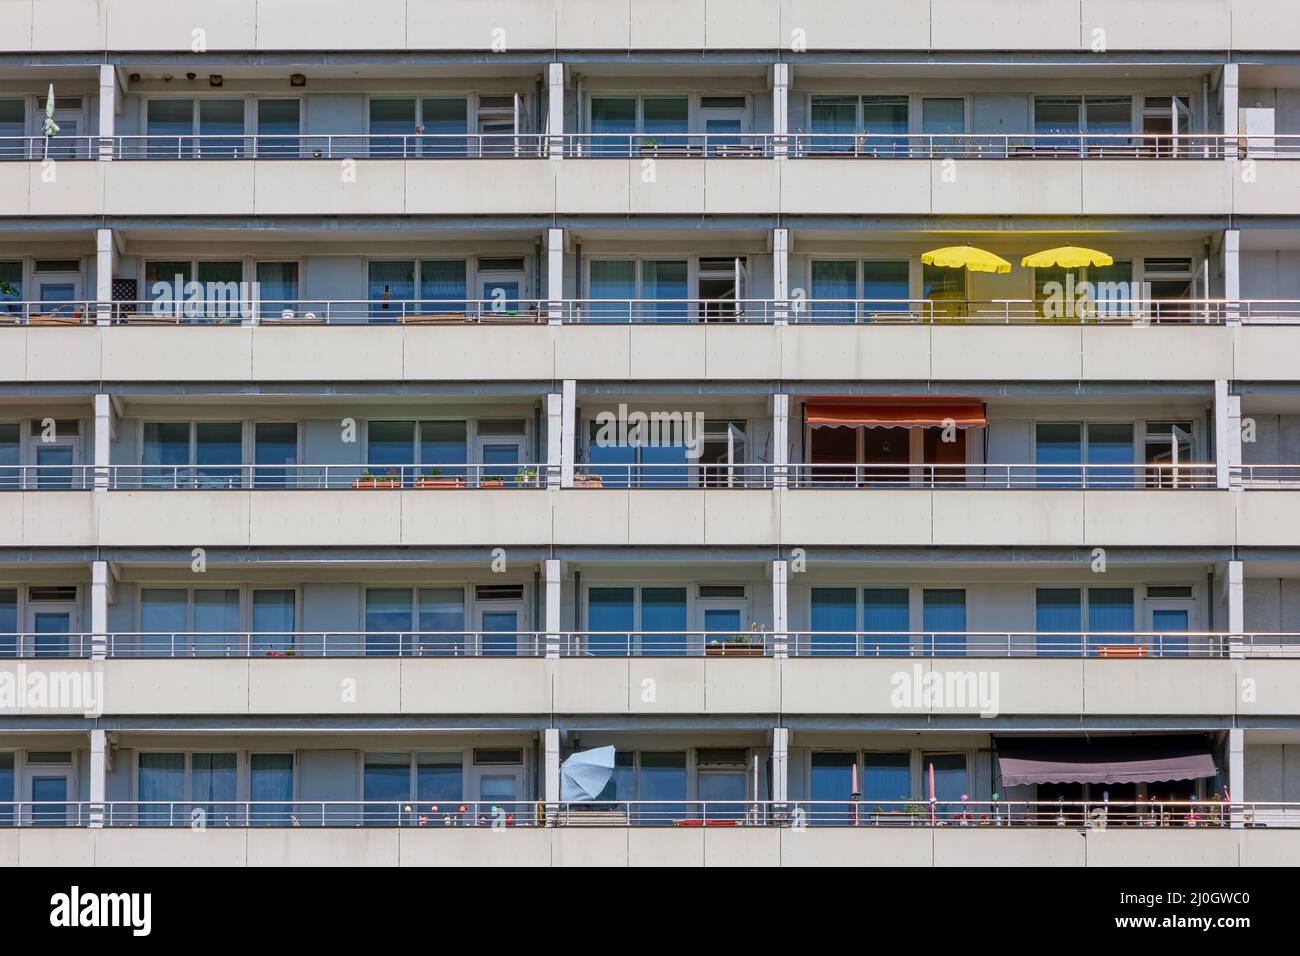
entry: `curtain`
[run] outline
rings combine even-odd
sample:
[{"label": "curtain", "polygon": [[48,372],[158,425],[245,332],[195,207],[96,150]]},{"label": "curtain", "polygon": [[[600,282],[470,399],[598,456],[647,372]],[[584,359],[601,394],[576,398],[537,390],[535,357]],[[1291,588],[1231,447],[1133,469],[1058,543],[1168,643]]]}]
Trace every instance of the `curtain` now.
[{"label": "curtain", "polygon": [[863,632],[884,632],[863,637],[863,653],[882,656],[907,656],[910,652],[908,632],[910,628],[910,596],[908,588],[868,588],[863,590]]},{"label": "curtain", "polygon": [[407,588],[368,588],[366,592],[366,654],[372,656],[394,656],[398,653],[401,637],[412,630],[412,591]]},{"label": "curtain", "polygon": [[813,321],[853,321],[856,317],[857,281],[857,262],[850,260],[813,260],[812,265],[812,298],[811,309]]},{"label": "curtain", "polygon": [[250,799],[255,805],[250,812],[250,825],[285,825],[291,822],[291,804],[294,795],[292,754],[251,754],[250,759]]},{"label": "curtain", "polygon": [[810,621],[812,633],[809,637],[810,651],[813,655],[840,655],[856,650],[857,612],[857,596],[854,588],[813,588],[811,596],[811,614]]},{"label": "curtain", "polygon": [[465,617],[465,593],[462,587],[424,588],[418,590],[418,629],[424,636],[418,638],[420,653],[453,654],[462,652],[464,647]]},{"label": "curtain", "polygon": [[467,273],[466,261],[462,260],[422,260],[420,264],[420,298],[423,303],[422,307],[436,313],[466,313]]},{"label": "curtain", "polygon": [[632,306],[630,301],[636,298],[636,264],[634,260],[592,260],[589,269],[589,297],[594,300],[616,300],[612,302],[593,303],[590,307],[588,318],[595,322],[626,322],[630,320]]},{"label": "curtain", "polygon": [[[1135,613],[1134,592],[1132,588],[1104,588],[1094,587],[1088,589],[1088,605],[1087,626],[1088,632],[1119,632],[1123,635],[1129,634],[1135,630]],[[1134,640],[1133,636],[1111,636],[1091,638],[1092,650],[1099,646],[1130,645]]]},{"label": "curtain", "polygon": [[220,656],[238,651],[240,641],[237,634],[240,618],[240,593],[237,588],[221,589],[204,588],[193,590],[193,621],[194,633],[192,643],[196,656]]},{"label": "curtain", "polygon": [[252,613],[253,647],[255,652],[277,651],[282,653],[293,648],[293,633],[296,629],[296,604],[294,591],[290,589],[255,589],[252,594]]},{"label": "curtain", "polygon": [[1077,653],[1083,622],[1081,591],[1076,588],[1037,588],[1036,593],[1036,629],[1038,633],[1038,653],[1043,656],[1070,656]]},{"label": "curtain", "polygon": [[587,596],[587,627],[589,631],[610,633],[593,634],[587,638],[587,653],[598,656],[603,655],[621,657],[629,653],[631,638],[630,634],[635,628],[634,589],[630,587],[590,587]]},{"label": "curtain", "polygon": [[163,826],[189,821],[189,816],[184,807],[174,808],[167,804],[183,802],[185,795],[185,755],[181,753],[140,753],[139,759],[138,797],[140,802],[139,813],[141,825]]},{"label": "curtain", "polygon": [[966,639],[964,633],[966,625],[965,589],[924,589],[923,594],[923,629],[927,634],[926,640],[927,646],[933,639],[933,653],[937,656],[962,656],[965,652]]},{"label": "curtain", "polygon": [[640,637],[642,651],[655,654],[680,656],[684,654],[686,637],[684,632],[687,628],[687,593],[685,588],[673,587],[642,587],[641,592],[641,629],[644,633]]}]

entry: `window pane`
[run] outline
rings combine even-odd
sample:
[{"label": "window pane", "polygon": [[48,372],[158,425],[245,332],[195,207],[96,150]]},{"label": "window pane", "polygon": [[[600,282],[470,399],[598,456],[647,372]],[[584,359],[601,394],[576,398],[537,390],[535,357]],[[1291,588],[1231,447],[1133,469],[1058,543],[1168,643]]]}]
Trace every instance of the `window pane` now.
[{"label": "window pane", "polygon": [[646,97],[643,102],[643,131],[650,136],[666,134],[684,134],[688,132],[688,98],[684,97]]},{"label": "window pane", "polygon": [[814,321],[853,321],[856,316],[856,306],[854,301],[857,297],[857,262],[849,260],[813,260],[812,265],[812,297],[811,312]]},{"label": "window pane", "polygon": [[636,98],[593,97],[591,103],[591,132],[596,133],[635,133],[636,115]]},{"label": "window pane", "polygon": [[231,825],[236,823],[236,808],[233,803],[237,796],[236,754],[232,753],[196,753],[191,756],[190,800],[193,804],[204,811],[207,825]]},{"label": "window pane", "polygon": [[0,489],[17,488],[20,484],[21,443],[20,438],[21,426],[17,423],[0,423]]},{"label": "window pane", "polygon": [[288,825],[292,819],[291,802],[294,796],[293,769],[293,754],[251,754],[250,759],[250,799],[257,804],[250,812],[250,822],[256,825]]},{"label": "window pane", "polygon": [[438,654],[443,653],[454,654],[463,652],[465,624],[465,593],[462,587],[448,588],[423,588],[418,591],[419,620],[418,629],[423,635],[416,639],[419,652]]},{"label": "window pane", "polygon": [[1035,470],[1038,485],[1077,487],[1081,484],[1082,476],[1078,468],[1059,467],[1082,464],[1082,426],[1077,423],[1036,423],[1035,440],[1035,464],[1045,466],[1054,466]]},{"label": "window pane", "polygon": [[270,652],[283,653],[293,648],[293,633],[296,629],[296,607],[295,592],[290,589],[255,589],[252,595],[252,611],[253,651],[264,653]]},{"label": "window pane", "polygon": [[366,654],[384,656],[396,655],[401,647],[402,636],[412,630],[412,591],[407,588],[369,588],[366,592]]},{"label": "window pane", "polygon": [[194,113],[194,102],[189,99],[154,99],[147,102],[147,133],[151,136],[184,136],[193,133]]},{"label": "window pane", "polygon": [[469,156],[469,141],[467,135],[469,130],[467,101],[465,97],[425,98],[421,104],[421,124],[424,128],[419,143],[421,155],[444,156]]},{"label": "window pane", "polygon": [[415,297],[415,262],[411,260],[394,261],[371,261],[368,266],[368,287],[367,298],[373,303],[371,307],[371,318],[393,320],[410,310],[403,305]]},{"label": "window pane", "polygon": [[[863,800],[881,802],[903,801],[916,796],[912,790],[911,781],[910,754],[906,752],[894,753],[868,753],[864,755]],[[898,807],[882,807],[886,810],[903,809]]]},{"label": "window pane", "polygon": [[467,283],[466,260],[425,260],[420,263],[420,297],[424,302],[423,309],[437,313],[466,313]]},{"label": "window pane", "polygon": [[143,825],[165,825],[189,821],[189,815],[186,807],[171,807],[166,804],[183,802],[185,795],[185,755],[181,753],[141,753],[138,758],[138,774],[139,822]]},{"label": "window pane", "polygon": [[906,156],[908,151],[906,137],[909,131],[908,96],[865,96],[863,100],[863,132],[868,135],[863,146],[870,154]]},{"label": "window pane", "polygon": [[648,633],[641,636],[641,646],[644,653],[667,655],[680,655],[685,653],[685,631],[687,627],[687,588],[664,587],[643,587],[641,591],[641,630]]},{"label": "window pane", "polygon": [[683,261],[642,261],[642,298],[655,301],[641,305],[641,316],[649,321],[660,322],[686,321],[687,316],[686,303],[671,300],[684,300],[688,294],[687,263]]},{"label": "window pane", "polygon": [[869,300],[866,309],[870,312],[903,312],[910,306],[905,300],[910,299],[910,268],[907,260],[881,261],[868,260],[863,262],[863,298]]},{"label": "window pane", "polygon": [[388,801],[387,806],[366,806],[364,813],[365,822],[370,825],[392,825],[398,821],[402,801],[410,800],[410,756],[402,753],[367,753],[364,758],[363,797],[365,801]]},{"label": "window pane", "polygon": [[239,648],[240,593],[238,589],[196,589],[193,593],[193,622],[194,634],[192,641],[195,653],[201,656],[217,656],[234,652]]},{"label": "window pane", "polygon": [[966,279],[964,270],[947,268],[931,265],[922,265],[922,296],[932,303],[939,303],[932,309],[935,315],[961,315],[962,308],[961,304],[966,298]]},{"label": "window pane", "polygon": [[811,653],[815,655],[847,654],[856,652],[857,610],[857,596],[854,588],[813,588],[811,598],[811,628],[813,633],[808,638]]},{"label": "window pane", "polygon": [[933,640],[933,653],[937,656],[961,656],[965,651],[966,606],[964,589],[924,589],[923,594],[923,631],[927,632],[926,641],[928,647]]},{"label": "window pane", "polygon": [[300,131],[300,101],[296,99],[261,99],[257,101],[258,123],[258,132],[265,135],[294,135]]},{"label": "window pane", "polygon": [[593,587],[588,590],[587,617],[587,629],[593,632],[612,632],[592,634],[587,639],[587,652],[596,655],[624,656],[629,653],[630,632],[635,630],[634,611],[634,589],[630,587]]},{"label": "window pane", "polygon": [[198,422],[196,426],[196,476],[200,487],[227,487],[239,483],[240,471],[238,467],[212,467],[223,465],[239,465],[242,461],[242,422]]},{"label": "window pane", "polygon": [[17,588],[0,588],[0,657],[16,657],[18,652],[17,637]]},{"label": "window pane", "polygon": [[15,778],[14,753],[0,753],[0,826],[12,826],[14,821],[14,808],[12,804],[15,798]]},{"label": "window pane", "polygon": [[1035,101],[1035,132],[1039,134],[1059,134],[1076,133],[1080,131],[1080,97],[1038,97]]},{"label": "window pane", "polygon": [[1085,104],[1086,121],[1088,132],[1092,133],[1113,134],[1130,133],[1133,126],[1131,96],[1119,97],[1088,97]]},{"label": "window pane", "polygon": [[367,463],[372,466],[409,465],[415,463],[415,422],[371,422],[368,425]]},{"label": "window pane", "polygon": [[254,424],[254,442],[255,484],[259,487],[285,486],[291,472],[278,466],[289,466],[298,464],[297,424],[292,422],[280,423],[263,422]]},{"label": "window pane", "polygon": [[416,101],[411,98],[395,98],[391,99],[371,99],[370,104],[370,133],[408,134],[414,132],[416,120]]},{"label": "window pane", "polygon": [[[12,313],[20,310],[17,306],[4,304],[23,300],[23,263],[19,261],[0,261],[0,313]],[[0,151],[5,147],[0,146]]]},{"label": "window pane", "polygon": [[924,795],[927,800],[930,796],[928,778],[930,768],[933,767],[935,784],[934,795],[939,802],[937,810],[940,816],[950,816],[961,812],[961,796],[967,792],[966,758],[961,754],[923,754],[922,771],[926,791]]},{"label": "window pane", "polygon": [[644,824],[665,823],[684,815],[687,789],[686,752],[666,752],[662,753],[642,753],[640,771],[638,777],[638,799],[642,801],[670,801],[644,809],[645,817],[631,822]]},{"label": "window pane", "polygon": [[468,464],[467,423],[462,421],[420,422],[420,463],[425,467],[420,470],[422,474],[434,477],[464,477],[467,471],[463,466]]},{"label": "window pane", "polygon": [[142,653],[169,655],[174,646],[183,646],[184,635],[188,630],[188,603],[186,590],[175,588],[146,588],[141,590],[141,634],[139,639]]},{"label": "window pane", "polygon": [[[416,755],[416,799],[424,803],[431,801],[445,801],[454,803],[463,799],[463,755],[458,752],[442,753],[424,753]],[[420,806],[420,811],[454,813],[455,807],[446,807]]]},{"label": "window pane", "polygon": [[922,102],[922,132],[928,134],[948,134],[963,133],[965,129],[965,103],[963,99],[955,98],[925,98]]},{"label": "window pane", "polygon": [[1045,656],[1078,654],[1080,635],[1083,626],[1081,591],[1077,588],[1037,588],[1036,593],[1036,630],[1039,634],[1038,641],[1038,652]]},{"label": "window pane", "polygon": [[200,155],[210,157],[234,157],[244,155],[244,101],[240,99],[199,99],[199,132],[204,138],[196,143],[196,152]]},{"label": "window pane", "polygon": [[820,822],[843,824],[849,822],[851,810],[850,800],[853,788],[853,770],[857,757],[856,753],[840,753],[814,752],[811,756],[810,800],[815,801],[844,801],[817,805],[812,808],[811,820],[814,824]]},{"label": "window pane", "polygon": [[810,151],[828,151],[851,150],[853,146],[852,134],[856,132],[857,116],[857,98],[852,96],[813,96],[811,106],[811,129],[814,134],[847,134],[840,136],[818,135],[810,141]]},{"label": "window pane", "polygon": [[591,299],[600,300],[610,299],[619,301],[594,303],[590,307],[590,318],[594,321],[628,321],[631,314],[631,300],[636,297],[635,260],[593,260],[590,264],[589,294]]},{"label": "window pane", "polygon": [[1102,634],[1089,639],[1094,653],[1098,647],[1131,645],[1135,640],[1131,635],[1135,628],[1134,590],[1130,588],[1088,588],[1087,628],[1090,634]]},{"label": "window pane", "polygon": [[277,318],[287,308],[292,308],[299,297],[298,266],[297,262],[257,262],[256,267],[256,281],[258,285],[258,298],[262,304],[264,317]]},{"label": "window pane", "polygon": [[1132,466],[1135,461],[1134,433],[1135,427],[1133,423],[1088,423],[1087,428],[1087,459],[1090,466],[1088,480],[1091,487],[1114,487],[1131,486],[1138,483],[1138,475],[1132,467],[1098,468],[1098,465]]},{"label": "window pane", "polygon": [[907,633],[910,625],[909,590],[905,588],[868,588],[863,590],[863,632],[883,632],[878,634],[864,635],[862,639],[862,653],[886,656],[895,655],[906,655],[909,650],[909,638]]}]

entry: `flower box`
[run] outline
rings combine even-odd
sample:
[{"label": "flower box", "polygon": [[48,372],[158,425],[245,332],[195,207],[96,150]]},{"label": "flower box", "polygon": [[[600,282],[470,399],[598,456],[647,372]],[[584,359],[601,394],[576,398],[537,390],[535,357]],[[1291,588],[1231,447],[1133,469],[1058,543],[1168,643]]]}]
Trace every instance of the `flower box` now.
[{"label": "flower box", "polygon": [[357,489],[375,490],[382,489],[400,489],[402,486],[401,480],[394,478],[392,479],[385,478],[381,479],[358,479],[352,482],[352,488]]},{"label": "flower box", "polygon": [[422,478],[416,479],[414,487],[420,489],[436,489],[459,488],[464,487],[464,478]]},{"label": "flower box", "polygon": [[722,643],[706,645],[705,650],[705,656],[750,657],[760,658],[765,656],[765,646],[760,643]]}]

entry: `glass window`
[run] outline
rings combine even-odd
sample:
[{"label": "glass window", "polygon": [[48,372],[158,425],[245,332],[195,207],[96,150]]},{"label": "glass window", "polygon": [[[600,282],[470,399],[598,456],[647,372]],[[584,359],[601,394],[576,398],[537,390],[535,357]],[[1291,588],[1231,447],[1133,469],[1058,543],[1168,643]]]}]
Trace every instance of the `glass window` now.
[{"label": "glass window", "polygon": [[[1085,121],[1088,132],[1103,134],[1122,134],[1131,132],[1133,127],[1132,98],[1127,96],[1116,97],[1087,97],[1085,101]],[[1108,140],[1112,143],[1122,143],[1124,140]],[[1107,143],[1106,139],[1092,142]]]},{"label": "glass window", "polygon": [[0,489],[9,488],[18,488],[21,484],[21,475],[19,466],[21,462],[21,427],[19,423],[0,423]]},{"label": "glass window", "polygon": [[1131,260],[1116,260],[1110,267],[1090,267],[1087,271],[1089,281],[1093,286],[1093,294],[1098,314],[1103,316],[1116,315],[1132,315],[1140,309],[1131,301],[1142,297],[1135,291],[1133,284],[1133,264]]},{"label": "glass window", "polygon": [[815,135],[810,142],[810,151],[851,151],[853,147],[853,135],[856,131],[858,98],[853,96],[813,96],[811,103],[811,130]]},{"label": "glass window", "polygon": [[250,799],[255,805],[250,812],[250,823],[254,825],[285,825],[291,822],[294,787],[292,754],[255,754],[250,754]]},{"label": "glass window", "polygon": [[208,825],[231,825],[236,823],[236,808],[233,803],[237,797],[236,755],[232,753],[196,753],[191,755],[190,798],[195,807],[203,810]]},{"label": "glass window", "polygon": [[595,155],[625,155],[629,153],[636,127],[637,101],[635,97],[593,97],[591,101],[591,124],[590,128],[592,135],[591,152]]},{"label": "glass window", "polygon": [[[1118,487],[1138,485],[1138,476],[1133,466],[1135,462],[1135,425],[1131,423],[1116,422],[1112,423],[1087,423],[1087,462],[1090,467],[1088,482],[1092,487]],[[1126,466],[1112,468],[1096,467],[1105,465]]]},{"label": "glass window", "polygon": [[635,631],[634,589],[630,587],[590,587],[587,593],[587,628],[593,632],[611,632],[590,635],[587,640],[587,652],[596,655],[626,656],[629,652],[630,632]]},{"label": "glass window", "polygon": [[292,470],[280,466],[292,466],[298,463],[298,434],[297,424],[292,422],[262,422],[254,424],[254,460],[255,468],[254,483],[257,487],[284,487],[287,483]]},{"label": "glass window", "polygon": [[616,751],[614,769],[609,781],[598,797],[599,802],[606,804],[622,801],[631,801],[636,799],[635,780],[636,776],[635,763],[635,753],[628,751]]},{"label": "glass window", "polygon": [[[463,755],[459,752],[442,752],[438,753],[420,753],[416,755],[416,799],[422,802],[437,801],[457,802],[464,798]],[[433,811],[433,806],[421,806],[420,811]]]},{"label": "glass window", "polygon": [[1135,639],[1131,635],[1135,629],[1134,592],[1132,588],[1095,588],[1088,588],[1087,628],[1090,634],[1098,635],[1091,638],[1094,652],[1097,647],[1132,644]]},{"label": "glass window", "polygon": [[189,815],[185,807],[173,807],[168,804],[181,804],[185,798],[185,753],[140,753],[138,760],[138,790],[140,824],[159,826],[188,822]]},{"label": "glass window", "polygon": [[686,752],[642,752],[640,756],[640,769],[638,783],[638,799],[642,801],[666,801],[643,809],[645,816],[635,822],[645,824],[662,824],[681,817],[686,811],[685,803],[687,791]]},{"label": "glass window", "polygon": [[198,656],[218,656],[231,653],[239,646],[240,593],[237,588],[205,588],[193,590],[193,646]]},{"label": "glass window", "polygon": [[421,102],[421,122],[424,128],[420,141],[420,150],[423,155],[448,156],[468,156],[468,103],[465,97],[424,98]]},{"label": "glass window", "polygon": [[629,260],[592,260],[589,269],[589,296],[595,300],[616,300],[612,302],[596,302],[589,307],[591,321],[626,322],[631,318],[631,300],[636,299],[636,261]]},{"label": "glass window", "polygon": [[193,142],[191,138],[194,131],[194,101],[190,99],[150,99],[146,107],[146,131],[149,137],[148,153],[151,158],[176,158],[182,155],[190,156]]},{"label": "glass window", "polygon": [[412,630],[412,591],[408,588],[368,588],[366,592],[366,654],[376,656],[393,656],[398,653],[403,637]]},{"label": "glass window", "polygon": [[1035,465],[1049,466],[1035,470],[1038,485],[1076,487],[1081,483],[1082,474],[1079,468],[1062,467],[1082,464],[1083,458],[1082,439],[1082,426],[1078,423],[1056,423],[1038,422],[1035,428]]},{"label": "glass window", "polygon": [[296,629],[296,595],[292,589],[255,589],[252,594],[252,611],[253,651],[260,653],[274,652],[283,653],[292,649],[294,640],[293,633]]},{"label": "glass window", "polygon": [[234,157],[243,155],[244,103],[243,99],[199,99],[199,131],[205,138],[199,142],[198,150],[204,156]]},{"label": "glass window", "polygon": [[[0,313],[16,313],[20,311],[18,306],[7,303],[22,301],[23,297],[23,263],[19,261],[0,261]],[[0,146],[0,151],[5,147]]]},{"label": "glass window", "polygon": [[367,463],[371,466],[407,466],[415,463],[415,443],[416,423],[412,421],[401,421],[379,422],[373,421],[368,423],[367,434]]},{"label": "glass window", "polygon": [[906,656],[909,652],[910,639],[908,635],[910,624],[909,590],[905,588],[865,588],[863,592],[863,632],[869,632],[862,637],[862,651],[866,654],[882,656]]},{"label": "glass window", "polygon": [[376,98],[369,101],[369,125],[371,154],[377,156],[405,156],[409,137],[415,133],[416,119],[416,101],[412,98]]},{"label": "glass window", "polygon": [[933,653],[937,656],[959,656],[964,653],[966,641],[964,632],[966,627],[966,593],[964,589],[928,589],[923,589],[923,631],[927,632],[926,641],[928,647],[933,640]]},{"label": "glass window", "polygon": [[599,422],[591,421],[590,426],[590,439],[587,446],[587,463],[586,474],[600,478],[605,487],[631,487],[635,476],[635,466],[639,457],[637,448],[629,444],[618,444],[616,436],[608,436],[611,440],[602,440]]},{"label": "glass window", "polygon": [[686,260],[672,261],[643,260],[641,264],[642,298],[652,301],[641,304],[642,318],[655,322],[676,322],[685,321],[687,317],[687,307],[684,301],[688,295],[687,264]]},{"label": "glass window", "polygon": [[819,804],[812,808],[809,819],[815,824],[819,822],[843,824],[849,822],[851,808],[848,801],[853,793],[853,770],[857,757],[856,753],[814,752],[811,756],[810,798]]},{"label": "glass window", "polygon": [[929,309],[936,317],[959,316],[963,313],[966,296],[966,277],[965,270],[922,264],[922,295],[929,302],[934,304]]},{"label": "glass window", "polygon": [[930,797],[928,777],[932,766],[934,773],[934,795],[938,803],[937,811],[940,816],[951,815],[961,812],[961,796],[967,793],[967,775],[965,754],[923,754],[922,769],[926,799]]},{"label": "glass window", "polygon": [[[0,98],[0,137],[22,137],[26,134],[25,111],[25,101],[21,98]],[[20,139],[0,140],[0,159],[21,159],[26,157],[27,151],[24,142]]]},{"label": "glass window", "polygon": [[17,639],[18,625],[17,588],[0,588],[0,657],[16,657],[18,652],[18,643]]},{"label": "glass window", "polygon": [[1037,588],[1036,593],[1036,631],[1040,633],[1037,640],[1039,653],[1044,656],[1070,656],[1079,652],[1080,634],[1083,628],[1083,612],[1080,588]]},{"label": "glass window", "polygon": [[255,268],[256,281],[259,287],[255,298],[261,303],[263,317],[278,318],[287,309],[296,309],[299,293],[298,263],[294,262],[257,262]]},{"label": "glass window", "polygon": [[909,310],[910,286],[910,266],[908,260],[865,260],[863,264],[863,287],[862,296],[867,302],[866,308],[869,313],[880,313],[903,312]]},{"label": "glass window", "polygon": [[674,137],[670,134],[684,135],[689,131],[688,120],[688,97],[646,97],[642,102],[643,120],[643,130],[647,139],[668,136],[666,142],[671,143]]},{"label": "glass window", "polygon": [[433,467],[420,470],[424,474],[437,473],[433,476],[464,477],[466,473],[464,466],[468,461],[467,423],[463,421],[435,421],[420,423],[420,437],[419,460],[422,465]]},{"label": "glass window", "polygon": [[146,422],[143,427],[144,448],[142,457],[144,477],[147,484],[167,486],[185,479],[190,457],[190,424],[186,422]]},{"label": "glass window", "polygon": [[296,99],[259,99],[257,105],[258,151],[260,155],[274,155],[290,156],[295,155],[299,152],[300,112],[300,101]]},{"label": "glass window", "polygon": [[0,752],[0,826],[13,826],[14,818],[15,784],[15,761],[13,752]]},{"label": "glass window", "polygon": [[855,588],[813,588],[811,594],[811,633],[808,638],[811,654],[832,655],[850,653],[856,651],[857,611]]},{"label": "glass window", "polygon": [[864,145],[867,151],[876,155],[906,156],[908,152],[906,138],[909,131],[909,109],[908,96],[864,96],[863,101],[863,131],[867,136]]},{"label": "glass window", "polygon": [[[1035,132],[1040,135],[1051,134],[1073,134],[1081,131],[1080,96],[1058,96],[1056,97],[1036,97],[1034,109]],[[1077,146],[1077,140],[1060,140],[1053,143],[1068,146],[1072,144]]]},{"label": "glass window", "polygon": [[[908,752],[892,753],[864,753],[863,793],[862,798],[865,802],[876,802],[883,803],[908,800],[914,796],[911,783],[911,758]],[[884,811],[899,810],[903,808],[883,806]]]},{"label": "glass window", "polygon": [[411,757],[406,753],[366,753],[364,759],[363,784],[363,799],[367,802],[380,801],[386,804],[381,806],[366,806],[364,813],[365,822],[370,825],[393,825],[398,821],[402,802],[411,799]]},{"label": "glass window", "polygon": [[931,137],[930,143],[938,154],[955,155],[961,151],[961,144],[958,135],[965,133],[965,100],[958,98],[923,98],[922,103],[922,132]]},{"label": "glass window", "polygon": [[812,295],[811,312],[813,321],[854,321],[856,317],[857,281],[857,262],[850,260],[812,260]]},{"label": "glass window", "polygon": [[420,588],[417,593],[418,605],[418,630],[422,633],[418,639],[420,648],[424,652],[438,654],[457,654],[463,650],[466,624],[464,589],[458,587]]},{"label": "glass window", "polygon": [[686,636],[683,632],[687,629],[687,589],[683,587],[642,587],[641,592],[641,629],[644,633],[640,637],[642,652],[655,655],[681,655],[685,653]]},{"label": "glass window", "polygon": [[140,593],[141,603],[140,621],[142,633],[140,639],[142,653],[168,656],[174,647],[181,643],[189,629],[188,620],[188,594],[184,588],[143,588]]},{"label": "glass window", "polygon": [[411,260],[371,261],[368,265],[368,288],[367,297],[371,303],[371,319],[394,321],[409,311],[408,303],[415,297],[415,262]]},{"label": "glass window", "polygon": [[422,260],[420,264],[420,297],[423,301],[423,309],[439,313],[465,313],[467,309],[467,268],[465,259],[453,260]]},{"label": "glass window", "polygon": [[[242,455],[242,422],[198,422],[195,426],[195,458],[197,481],[201,487],[227,487],[239,484]],[[234,467],[216,467],[225,465]]]}]

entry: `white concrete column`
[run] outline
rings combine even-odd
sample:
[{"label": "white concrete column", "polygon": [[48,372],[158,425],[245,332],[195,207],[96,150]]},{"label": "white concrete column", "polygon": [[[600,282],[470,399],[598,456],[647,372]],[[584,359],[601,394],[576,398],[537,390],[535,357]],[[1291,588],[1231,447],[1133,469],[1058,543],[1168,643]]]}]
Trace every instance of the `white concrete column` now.
[{"label": "white concrete column", "polygon": [[1237,159],[1237,137],[1239,133],[1239,68],[1237,63],[1227,63],[1223,68],[1221,87],[1222,92],[1223,130],[1225,137],[1225,158],[1232,161]]},{"label": "white concrete column", "polygon": [[557,325],[561,324],[563,319],[563,278],[564,256],[564,230],[550,227],[547,231],[547,250],[546,254],[547,272],[547,314],[548,324]]},{"label": "white concrete column", "polygon": [[1231,487],[1232,471],[1242,465],[1240,396],[1230,394],[1230,383],[1226,380],[1215,380],[1215,397],[1214,405],[1215,425],[1216,486],[1222,489]]},{"label": "white concrete column", "polygon": [[90,740],[88,795],[90,804],[88,826],[94,828],[102,828],[104,823],[104,806],[107,800],[107,774],[110,767],[110,756],[106,730],[92,729],[89,733]]},{"label": "white concrete column", "polygon": [[773,445],[772,458],[774,487],[781,488],[787,487],[789,483],[789,419],[790,395],[783,393],[775,393],[772,397],[773,432]]},{"label": "white concrete column", "polygon": [[547,132],[549,136],[549,155],[552,160],[560,160],[564,158],[564,94],[565,90],[564,67],[563,63],[549,63],[547,71],[548,99]]},{"label": "white concrete column", "polygon": [[546,728],[542,731],[544,755],[544,776],[543,789],[544,799],[547,806],[547,819],[549,825],[560,798],[560,733],[558,728]]},{"label": "white concrete column", "polygon": [[91,622],[90,620],[91,660],[102,660],[106,658],[108,635],[108,610],[111,596],[110,591],[111,585],[110,572],[106,561],[98,560],[91,563]]},{"label": "white concrete column", "polygon": [[559,488],[561,479],[563,438],[562,433],[563,423],[563,396],[559,392],[546,395],[547,423],[547,433],[546,486]]},{"label": "white concrete column", "polygon": [[97,325],[109,325],[112,313],[112,281],[116,266],[116,250],[115,239],[111,229],[98,229],[96,235],[96,287],[95,292]]},{"label": "white concrete column", "polygon": [[545,594],[544,598],[546,641],[546,659],[559,659],[561,640],[562,579],[563,571],[562,562],[557,559],[547,559],[544,563]]},{"label": "white concrete column", "polygon": [[1224,284],[1224,297],[1229,304],[1226,311],[1227,324],[1231,326],[1240,325],[1242,316],[1239,304],[1241,297],[1240,262],[1240,231],[1235,229],[1225,230],[1222,248]]},{"label": "white concrete column", "polygon": [[788,790],[789,736],[789,729],[782,727],[775,727],[773,731],[772,748],[772,792],[771,796],[774,803],[786,803],[789,798]]},{"label": "white concrete column", "polygon": [[1229,560],[1227,564],[1227,578],[1225,583],[1227,615],[1227,629],[1230,635],[1229,643],[1230,659],[1244,659],[1244,645],[1243,636],[1245,632],[1244,607],[1244,566],[1241,560]]},{"label": "white concrete column", "polygon": [[779,659],[785,659],[788,655],[788,562],[782,559],[772,561],[773,627],[773,657]]},{"label": "white concrete column", "polygon": [[[1232,805],[1240,805],[1247,799],[1244,784],[1244,730],[1240,728],[1233,728],[1228,730],[1228,794]],[[1243,813],[1234,810],[1231,814],[1231,828],[1243,828]]]},{"label": "white concrete column", "polygon": [[116,69],[112,64],[101,64],[99,70],[98,129],[99,142],[98,158],[103,161],[111,161],[113,157],[113,138],[115,134],[115,118],[121,107],[121,91],[117,82]]},{"label": "white concrete column", "polygon": [[572,488],[574,483],[574,469],[576,458],[576,382],[572,380],[565,380],[562,385],[561,445],[561,488]]},{"label": "white concrete column", "polygon": [[789,121],[788,98],[790,71],[789,64],[778,62],[773,65],[773,106],[774,158],[781,160],[787,159],[789,151],[788,147]]},{"label": "white concrete column", "polygon": [[788,324],[789,313],[789,233],[787,228],[775,228],[773,232],[773,297],[776,301],[774,321],[778,326]]},{"label": "white concrete column", "polygon": [[109,486],[111,455],[111,442],[116,436],[116,418],[111,396],[102,392],[93,396],[94,424],[94,477],[93,486],[96,491],[107,490]]}]

